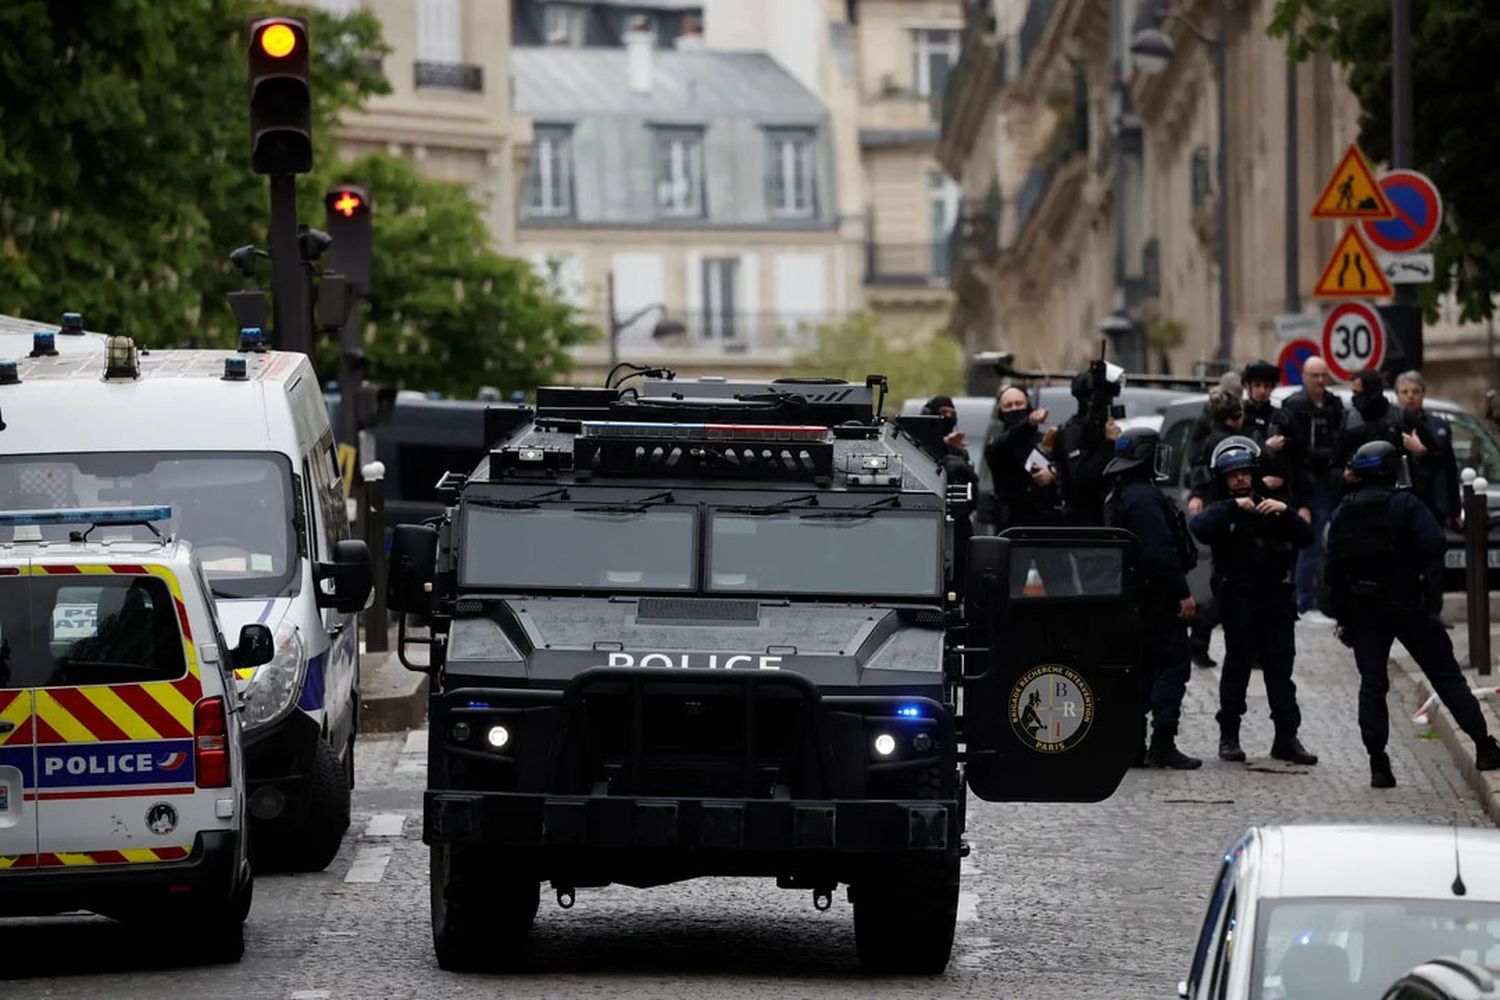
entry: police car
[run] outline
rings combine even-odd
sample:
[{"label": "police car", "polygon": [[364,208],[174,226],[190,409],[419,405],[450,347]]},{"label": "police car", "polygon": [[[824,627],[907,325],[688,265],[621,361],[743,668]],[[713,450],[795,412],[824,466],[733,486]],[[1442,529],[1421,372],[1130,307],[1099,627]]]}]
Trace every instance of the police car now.
[{"label": "police car", "polygon": [[[138,351],[128,337],[111,337],[104,353],[68,353],[0,361],[0,510],[163,503],[173,507],[167,531],[193,543],[227,629],[257,622],[273,631],[275,654],[264,666],[236,670],[235,681],[244,700],[245,756],[257,861],[265,866],[320,871],[334,858],[348,825],[359,698],[356,614],[370,595],[369,552],[350,533],[333,434],[313,368],[305,355],[265,350],[259,330],[246,330],[239,352],[196,350]],[[66,528],[43,525],[43,538],[66,541]]]},{"label": "police car", "polygon": [[[273,655],[271,631],[264,624],[246,624],[232,649],[225,641],[202,567],[187,544],[156,533],[172,514],[168,507],[0,511],[0,528],[10,540],[0,545],[0,916],[35,915],[86,909],[123,920],[177,917],[173,931],[193,935],[196,954],[237,961],[243,949],[242,925],[250,906],[253,886],[245,833],[246,789],[238,707],[230,671],[261,665]],[[42,526],[64,527],[70,541],[43,542]]]}]

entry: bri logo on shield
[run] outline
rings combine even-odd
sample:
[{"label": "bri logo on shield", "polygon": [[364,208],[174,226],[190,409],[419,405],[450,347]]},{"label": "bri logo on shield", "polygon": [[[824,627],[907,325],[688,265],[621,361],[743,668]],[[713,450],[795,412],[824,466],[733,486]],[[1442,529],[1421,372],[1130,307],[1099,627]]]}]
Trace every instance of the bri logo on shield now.
[{"label": "bri logo on shield", "polygon": [[45,787],[71,787],[146,784],[191,780],[191,740],[155,740],[92,744],[68,744],[39,747],[40,784]]}]

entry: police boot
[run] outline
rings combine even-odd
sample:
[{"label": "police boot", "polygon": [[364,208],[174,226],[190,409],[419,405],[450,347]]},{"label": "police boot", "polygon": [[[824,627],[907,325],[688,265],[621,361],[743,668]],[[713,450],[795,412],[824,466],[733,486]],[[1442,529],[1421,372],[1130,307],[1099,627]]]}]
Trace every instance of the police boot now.
[{"label": "police boot", "polygon": [[1270,756],[1275,759],[1308,766],[1317,764],[1318,757],[1306,749],[1294,733],[1278,733],[1273,741]]},{"label": "police boot", "polygon": [[1482,771],[1495,770],[1500,769],[1500,745],[1493,736],[1487,736],[1476,744],[1476,769]]},{"label": "police boot", "polygon": [[1192,644],[1191,661],[1195,666],[1205,668],[1212,668],[1217,666],[1217,662],[1210,656],[1208,642],[1199,643],[1195,640]]},{"label": "police boot", "polygon": [[1396,780],[1392,771],[1388,755],[1383,752],[1370,754],[1371,788],[1387,789],[1396,787]]},{"label": "police boot", "polygon": [[1147,764],[1154,768],[1189,770],[1199,768],[1203,762],[1199,759],[1186,755],[1179,751],[1175,744],[1175,734],[1170,732],[1154,731],[1146,757]]},{"label": "police boot", "polygon": [[1240,727],[1238,721],[1232,723],[1226,722],[1220,725],[1221,732],[1218,750],[1218,755],[1221,760],[1228,762],[1246,762],[1246,755],[1240,744],[1239,733]]}]

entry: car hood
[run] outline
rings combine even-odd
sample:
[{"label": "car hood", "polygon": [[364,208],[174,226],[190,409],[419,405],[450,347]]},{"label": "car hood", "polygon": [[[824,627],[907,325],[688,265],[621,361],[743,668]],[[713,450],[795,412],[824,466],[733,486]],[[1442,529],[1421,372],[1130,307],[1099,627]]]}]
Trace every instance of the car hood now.
[{"label": "car hood", "polygon": [[737,599],[518,597],[483,603],[483,611],[454,618],[449,636],[446,667],[450,683],[483,683],[487,678],[524,682],[527,686],[560,687],[580,672],[593,667],[664,668],[711,671],[783,670],[797,672],[821,687],[875,689],[938,685],[942,677],[942,611],[935,607],[922,608]]}]

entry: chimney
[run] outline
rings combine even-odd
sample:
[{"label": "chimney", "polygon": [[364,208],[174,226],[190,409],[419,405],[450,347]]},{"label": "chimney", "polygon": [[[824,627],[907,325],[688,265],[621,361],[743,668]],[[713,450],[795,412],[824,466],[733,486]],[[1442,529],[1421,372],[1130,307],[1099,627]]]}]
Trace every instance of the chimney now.
[{"label": "chimney", "polygon": [[652,89],[653,63],[653,51],[656,39],[649,20],[639,15],[633,15],[624,37],[627,54],[628,77],[630,89],[636,93],[649,94]]},{"label": "chimney", "polygon": [[682,32],[676,40],[675,46],[678,52],[702,52],[705,47],[701,21],[693,15],[686,15],[682,23]]}]

